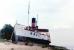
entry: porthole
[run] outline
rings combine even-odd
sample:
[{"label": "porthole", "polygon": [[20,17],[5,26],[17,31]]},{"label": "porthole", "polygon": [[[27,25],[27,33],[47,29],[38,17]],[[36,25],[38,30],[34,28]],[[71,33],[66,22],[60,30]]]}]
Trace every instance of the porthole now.
[{"label": "porthole", "polygon": [[32,35],[32,31],[30,34]]},{"label": "porthole", "polygon": [[35,33],[34,34],[35,36]]}]

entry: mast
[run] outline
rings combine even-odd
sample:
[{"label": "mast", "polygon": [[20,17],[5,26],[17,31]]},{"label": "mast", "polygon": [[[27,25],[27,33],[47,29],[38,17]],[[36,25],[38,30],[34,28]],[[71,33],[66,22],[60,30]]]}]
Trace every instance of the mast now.
[{"label": "mast", "polygon": [[29,0],[28,7],[28,28],[29,26],[29,17],[30,11],[29,13],[30,7],[30,0]]},{"label": "mast", "polygon": [[38,14],[37,12],[37,17],[36,26],[38,26]]}]

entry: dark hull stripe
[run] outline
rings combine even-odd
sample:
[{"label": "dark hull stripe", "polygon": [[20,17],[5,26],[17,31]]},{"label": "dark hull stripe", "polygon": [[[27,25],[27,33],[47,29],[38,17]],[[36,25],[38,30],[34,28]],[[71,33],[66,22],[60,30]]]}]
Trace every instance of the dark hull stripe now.
[{"label": "dark hull stripe", "polygon": [[47,40],[46,40],[33,38],[27,37],[18,36],[18,41],[25,41],[23,42],[27,41],[28,42],[29,41],[34,43],[43,44],[49,44],[51,42]]}]

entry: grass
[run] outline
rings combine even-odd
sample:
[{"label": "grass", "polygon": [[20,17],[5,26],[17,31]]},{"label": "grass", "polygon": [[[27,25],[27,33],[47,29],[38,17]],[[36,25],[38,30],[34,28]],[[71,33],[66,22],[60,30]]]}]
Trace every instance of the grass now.
[{"label": "grass", "polygon": [[6,42],[7,40],[0,37],[0,42]]}]

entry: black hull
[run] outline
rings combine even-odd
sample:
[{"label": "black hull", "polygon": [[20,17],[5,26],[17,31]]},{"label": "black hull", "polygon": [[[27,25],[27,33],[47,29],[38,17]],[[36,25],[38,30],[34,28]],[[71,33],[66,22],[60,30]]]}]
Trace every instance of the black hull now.
[{"label": "black hull", "polygon": [[40,44],[44,44],[49,45],[50,41],[46,40],[33,38],[27,37],[18,36],[18,41],[29,42],[31,42]]}]

